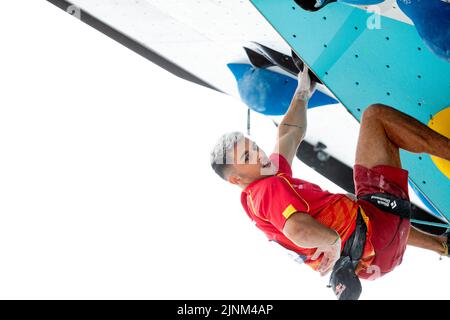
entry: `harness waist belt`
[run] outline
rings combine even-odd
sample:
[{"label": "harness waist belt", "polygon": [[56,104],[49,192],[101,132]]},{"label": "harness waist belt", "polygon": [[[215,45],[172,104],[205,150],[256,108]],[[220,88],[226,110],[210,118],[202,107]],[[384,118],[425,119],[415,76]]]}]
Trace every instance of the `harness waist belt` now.
[{"label": "harness waist belt", "polygon": [[369,202],[375,206],[382,211],[390,213],[409,220],[411,219],[411,205],[410,201],[402,199],[386,193],[374,193],[376,194],[371,194],[359,197],[359,199],[364,200]]},{"label": "harness waist belt", "polygon": [[350,237],[346,242],[341,256],[349,256],[353,263],[355,268],[359,262],[362,257],[363,252],[366,240],[367,227],[364,220],[362,216],[359,207],[358,210],[358,214],[356,222],[356,226],[354,231]]}]

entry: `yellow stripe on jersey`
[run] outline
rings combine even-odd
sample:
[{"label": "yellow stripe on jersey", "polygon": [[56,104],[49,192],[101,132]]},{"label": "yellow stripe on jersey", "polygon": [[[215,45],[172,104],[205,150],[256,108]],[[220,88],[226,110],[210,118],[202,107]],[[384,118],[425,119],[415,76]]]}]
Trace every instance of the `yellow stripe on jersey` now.
[{"label": "yellow stripe on jersey", "polygon": [[293,207],[293,205],[289,205],[283,212],[282,215],[287,219],[293,214],[297,212],[298,210]]}]

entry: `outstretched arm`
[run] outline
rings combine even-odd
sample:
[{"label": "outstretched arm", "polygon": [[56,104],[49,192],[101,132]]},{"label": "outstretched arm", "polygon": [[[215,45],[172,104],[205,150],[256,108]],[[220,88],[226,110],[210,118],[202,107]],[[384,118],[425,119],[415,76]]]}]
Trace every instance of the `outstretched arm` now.
[{"label": "outstretched arm", "polygon": [[305,66],[303,71],[299,75],[299,85],[295,93],[289,108],[278,128],[278,132],[277,143],[276,142],[274,153],[278,153],[284,156],[289,163],[291,165],[298,148],[306,133],[307,125],[307,116],[306,118],[307,103],[313,92],[315,84],[311,85],[311,81],[308,74],[308,68]]}]

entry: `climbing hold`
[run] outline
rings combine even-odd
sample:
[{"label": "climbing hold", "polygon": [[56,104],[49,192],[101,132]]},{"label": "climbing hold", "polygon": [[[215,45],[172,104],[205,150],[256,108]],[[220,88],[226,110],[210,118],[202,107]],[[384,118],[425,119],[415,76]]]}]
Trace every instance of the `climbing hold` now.
[{"label": "climbing hold", "polygon": [[[274,71],[253,67],[249,64],[228,64],[229,69],[231,70],[237,81],[239,93],[242,100],[248,107],[257,112],[266,115],[284,115],[290,104],[295,91],[298,85],[297,79],[291,77]],[[327,105],[334,104],[338,102],[333,98],[318,90],[316,90],[308,103],[308,108],[312,108]]]},{"label": "climbing hold", "polygon": [[[435,114],[429,122],[428,126],[442,135],[450,138],[450,107],[448,107]],[[450,179],[450,161],[448,161],[438,157],[432,156],[431,158],[434,163],[439,170],[446,176]]]},{"label": "climbing hold", "polygon": [[417,31],[424,42],[429,48],[433,52],[438,56],[450,62],[450,3],[440,0],[397,0],[398,6],[413,22]]},{"label": "climbing hold", "polygon": [[310,11],[317,11],[321,9],[327,5],[334,2],[341,2],[354,5],[372,5],[380,3],[384,1],[385,0],[294,0],[297,4],[305,10]]},{"label": "climbing hold", "polygon": [[372,5],[381,3],[385,0],[338,0],[338,2],[340,2],[355,5]]},{"label": "climbing hold", "polygon": [[316,11],[322,8],[328,4],[332,2],[336,2],[336,0],[294,0],[300,7],[307,11]]}]

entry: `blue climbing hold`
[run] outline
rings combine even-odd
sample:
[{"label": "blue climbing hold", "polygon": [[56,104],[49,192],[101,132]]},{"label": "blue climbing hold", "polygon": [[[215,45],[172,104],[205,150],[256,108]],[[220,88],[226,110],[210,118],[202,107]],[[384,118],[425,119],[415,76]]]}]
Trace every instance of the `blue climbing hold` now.
[{"label": "blue climbing hold", "polygon": [[[240,96],[243,102],[247,104],[249,108],[261,114],[274,116],[279,115],[284,115],[288,109],[298,84],[297,80],[291,77],[271,70],[256,68],[249,64],[228,64],[229,69],[231,70],[237,81]],[[316,90],[308,103],[308,108],[312,108],[332,104],[339,103],[335,99],[317,90]]]},{"label": "blue climbing hold", "polygon": [[443,0],[397,0],[398,5],[403,12],[412,20],[419,34],[427,46],[438,56],[450,62],[450,3],[446,2]]}]

